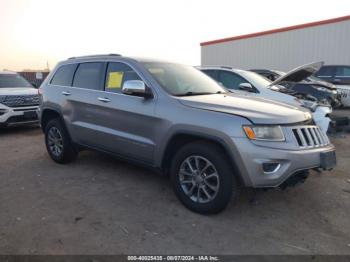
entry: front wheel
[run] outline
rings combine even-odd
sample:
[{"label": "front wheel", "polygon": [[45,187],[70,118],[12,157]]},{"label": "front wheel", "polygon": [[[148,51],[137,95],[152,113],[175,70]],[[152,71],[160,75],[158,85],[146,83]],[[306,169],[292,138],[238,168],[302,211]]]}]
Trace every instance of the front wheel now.
[{"label": "front wheel", "polygon": [[174,190],[180,201],[188,208],[193,211],[204,214],[217,213],[221,211],[226,207],[234,192],[234,197],[237,197],[238,185],[234,176],[234,171],[224,151],[219,147],[213,144],[205,142],[193,142],[182,147],[176,154],[173,160],[170,172]]}]

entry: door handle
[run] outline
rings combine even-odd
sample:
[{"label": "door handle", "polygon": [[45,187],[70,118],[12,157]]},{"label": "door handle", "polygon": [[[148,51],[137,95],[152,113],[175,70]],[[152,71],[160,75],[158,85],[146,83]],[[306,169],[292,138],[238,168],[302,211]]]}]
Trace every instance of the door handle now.
[{"label": "door handle", "polygon": [[64,91],[63,90],[62,95],[68,96],[72,94],[69,92]]},{"label": "door handle", "polygon": [[110,99],[101,97],[98,97],[98,99],[99,101],[107,103],[110,102]]}]

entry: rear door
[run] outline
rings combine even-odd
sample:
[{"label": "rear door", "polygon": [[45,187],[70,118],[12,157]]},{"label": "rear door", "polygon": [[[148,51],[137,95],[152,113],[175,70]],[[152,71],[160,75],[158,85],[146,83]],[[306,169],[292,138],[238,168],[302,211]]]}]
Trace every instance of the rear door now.
[{"label": "rear door", "polygon": [[103,96],[104,101],[98,102],[103,105],[104,109],[100,124],[103,127],[99,135],[99,140],[103,149],[107,151],[122,155],[122,156],[143,162],[152,163],[155,148],[156,132],[161,122],[155,116],[156,95],[152,98],[148,98],[132,95],[122,94],[122,85],[128,80],[141,80],[145,82],[135,70],[128,64],[121,62],[110,62],[107,66],[107,71],[105,81],[105,90]]},{"label": "rear door", "polygon": [[[44,92],[43,95],[48,97],[43,100],[50,101],[50,107],[55,109],[60,112],[65,116],[62,112],[66,112],[67,108],[66,109],[67,103],[67,95],[71,86],[73,81],[73,77],[77,66],[77,64],[66,64],[59,67],[54,74],[48,85],[48,89],[50,89],[50,92]],[[65,122],[69,121],[65,117]],[[70,123],[65,123],[68,125]]]},{"label": "rear door", "polygon": [[93,147],[99,147],[100,143],[98,136],[101,131],[101,120],[104,116],[104,104],[98,99],[103,96],[104,74],[105,73],[106,63],[102,62],[86,62],[78,64],[78,65],[74,75],[72,86],[67,88],[65,95],[67,99],[67,102],[64,108],[65,109],[63,113],[66,120],[68,129],[73,140],[74,141],[80,144]]}]

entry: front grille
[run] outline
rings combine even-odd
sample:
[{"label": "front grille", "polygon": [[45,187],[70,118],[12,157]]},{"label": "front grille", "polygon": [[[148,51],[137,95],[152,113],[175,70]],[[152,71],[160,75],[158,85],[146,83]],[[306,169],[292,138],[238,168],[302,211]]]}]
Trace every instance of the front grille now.
[{"label": "front grille", "polygon": [[301,126],[303,127],[298,127],[292,128],[293,133],[296,140],[299,146],[300,147],[305,148],[309,148],[325,146],[329,144],[330,143],[328,138],[318,126]]},{"label": "front grille", "polygon": [[13,95],[11,96],[4,96],[6,97],[2,98],[1,103],[9,107],[17,107],[34,106],[39,105],[39,96],[37,95]]}]

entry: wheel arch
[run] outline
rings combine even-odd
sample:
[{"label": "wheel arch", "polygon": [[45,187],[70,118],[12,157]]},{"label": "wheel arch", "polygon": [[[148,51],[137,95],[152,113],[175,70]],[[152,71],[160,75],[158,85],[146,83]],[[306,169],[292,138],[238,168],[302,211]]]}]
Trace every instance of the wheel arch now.
[{"label": "wheel arch", "polygon": [[237,178],[240,184],[245,184],[237,164],[235,161],[235,157],[223,139],[219,137],[201,133],[193,132],[181,131],[183,132],[178,132],[172,135],[169,140],[163,152],[163,156],[161,162],[161,168],[166,175],[168,176],[171,163],[171,159],[180,147],[192,142],[197,141],[201,141],[210,143],[217,146],[224,152],[232,167],[237,175],[236,179]]},{"label": "wheel arch", "polygon": [[40,122],[42,131],[44,132],[47,125],[50,120],[52,119],[59,118],[66,129],[66,126],[62,116],[57,110],[53,109],[44,109],[41,115]]}]

